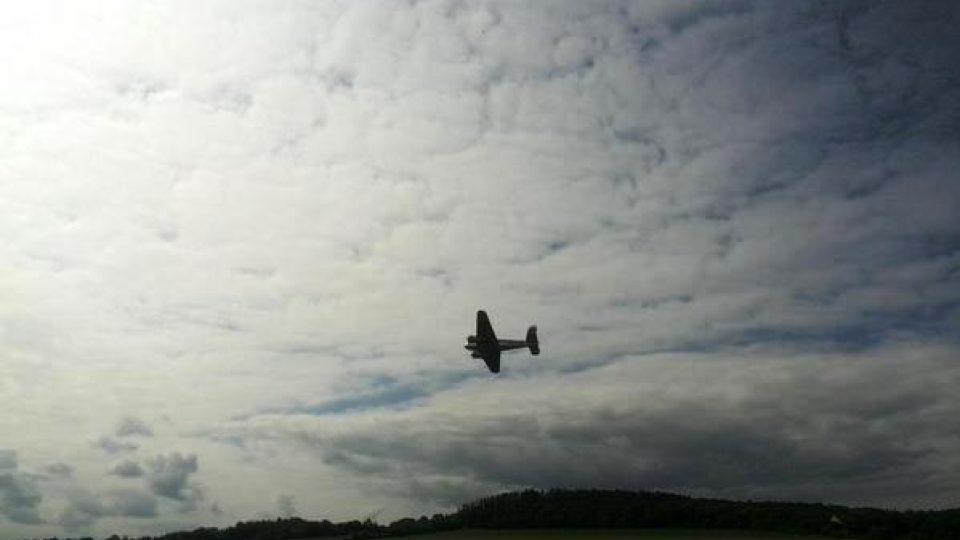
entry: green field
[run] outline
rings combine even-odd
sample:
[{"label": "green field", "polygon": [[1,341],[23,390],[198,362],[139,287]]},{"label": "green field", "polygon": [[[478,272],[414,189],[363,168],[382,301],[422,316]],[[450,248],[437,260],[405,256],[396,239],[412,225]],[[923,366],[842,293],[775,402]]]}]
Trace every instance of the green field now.
[{"label": "green field", "polygon": [[533,530],[483,530],[473,529],[409,536],[409,540],[594,540],[768,540],[829,540],[828,537],[747,531],[713,530],[668,529],[630,529],[614,530],[592,529],[578,530],[574,529],[556,530],[537,529]]}]

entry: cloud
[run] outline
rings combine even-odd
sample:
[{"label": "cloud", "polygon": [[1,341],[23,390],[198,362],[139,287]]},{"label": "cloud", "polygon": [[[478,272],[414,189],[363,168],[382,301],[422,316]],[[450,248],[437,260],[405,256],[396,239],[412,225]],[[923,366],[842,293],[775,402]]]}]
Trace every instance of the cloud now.
[{"label": "cloud", "polygon": [[112,493],[114,507],[116,511],[117,515],[128,517],[143,518],[153,517],[157,515],[157,501],[156,497],[144,492],[136,490],[120,490]]},{"label": "cloud", "polygon": [[123,417],[120,421],[116,429],[115,434],[118,437],[136,436],[153,437],[153,430],[145,423],[141,420],[131,417]]},{"label": "cloud", "polygon": [[68,500],[68,504],[61,512],[58,521],[59,524],[68,529],[74,529],[88,527],[95,523],[99,518],[111,515],[111,509],[105,504],[96,495],[84,490],[77,490],[70,493]]},{"label": "cloud", "polygon": [[189,482],[190,475],[198,471],[198,460],[195,454],[183,455],[176,451],[165,455],[159,455],[153,460],[149,462],[146,478],[151,491],[156,495],[189,503],[202,499],[203,494],[197,485]]},{"label": "cloud", "polygon": [[108,517],[151,518],[157,516],[157,498],[147,493],[136,490],[113,490],[104,495],[98,495],[83,489],[75,489],[70,492],[67,505],[61,512],[58,519],[58,524],[69,530],[87,528],[96,524],[97,520]]},{"label": "cloud", "polygon": [[[327,463],[366,479],[372,491],[388,489],[452,507],[490,490],[520,487],[585,487],[662,489],[713,496],[842,501],[852,504],[923,505],[951,496],[956,464],[953,433],[943,428],[959,405],[952,389],[960,377],[952,362],[953,349],[905,346],[889,353],[868,352],[851,357],[772,356],[773,350],[741,350],[732,356],[658,355],[550,380],[513,379],[494,391],[474,386],[462,392],[441,393],[425,406],[397,411],[358,412],[333,419],[322,417],[269,417],[242,427],[249,436],[304,444],[316,449]],[[870,390],[882,384],[881,394]],[[572,394],[572,388],[591,390]]]},{"label": "cloud", "polygon": [[[635,482],[721,495],[820,498],[908,505],[949,505],[952,442],[929,426],[958,408],[938,381],[951,380],[960,331],[959,76],[955,68],[957,11],[950,1],[811,4],[701,1],[566,1],[514,4],[452,2],[252,4],[215,0],[187,9],[132,0],[114,4],[64,3],[58,18],[34,3],[6,12],[0,47],[4,83],[0,95],[0,355],[0,432],[21,434],[16,453],[0,450],[0,470],[12,499],[63,509],[68,486],[87,490],[103,509],[81,497],[63,519],[108,536],[99,514],[116,514],[115,485],[139,487],[156,500],[156,517],[135,524],[132,533],[246,518],[264,510],[260,487],[349,520],[364,506],[414,514],[509,486]],[[460,348],[477,309],[487,309],[500,336],[520,337],[528,324],[539,324],[543,355],[505,355],[503,373],[495,379]],[[149,513],[150,502],[131,497],[132,512]],[[72,478],[42,467],[69,462]],[[13,535],[36,536],[30,526],[10,526]],[[28,464],[52,481],[36,483]],[[211,499],[230,512],[211,512]]]},{"label": "cloud", "polygon": [[16,453],[8,450],[5,458],[8,465],[0,473],[0,515],[4,515],[12,522],[22,524],[40,524],[45,522],[39,513],[39,508],[43,498],[42,493],[31,475],[16,471]]},{"label": "cloud", "polygon": [[108,436],[101,436],[94,444],[94,446],[101,449],[105,452],[112,455],[114,454],[131,452],[138,449],[139,445],[128,442],[122,442]]},{"label": "cloud", "polygon": [[111,470],[111,474],[125,478],[136,478],[144,475],[144,470],[137,462],[130,460],[126,460],[119,463]]},{"label": "cloud", "polygon": [[55,477],[64,479],[72,477],[73,471],[73,467],[67,464],[61,463],[55,463],[48,465],[45,469],[46,472]]},{"label": "cloud", "polygon": [[0,449],[0,469],[17,469],[18,465],[17,456],[17,452],[13,450],[7,449]]}]

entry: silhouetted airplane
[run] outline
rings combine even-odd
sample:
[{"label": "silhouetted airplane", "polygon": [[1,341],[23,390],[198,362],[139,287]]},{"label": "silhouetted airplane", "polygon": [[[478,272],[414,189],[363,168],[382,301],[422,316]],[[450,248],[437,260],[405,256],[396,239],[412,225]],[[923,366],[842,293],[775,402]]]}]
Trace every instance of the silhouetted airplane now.
[{"label": "silhouetted airplane", "polygon": [[477,311],[476,334],[467,336],[466,349],[472,351],[472,358],[482,358],[492,373],[499,373],[501,352],[521,348],[528,348],[534,356],[540,353],[536,326],[529,326],[525,340],[506,340],[497,338],[485,311]]}]

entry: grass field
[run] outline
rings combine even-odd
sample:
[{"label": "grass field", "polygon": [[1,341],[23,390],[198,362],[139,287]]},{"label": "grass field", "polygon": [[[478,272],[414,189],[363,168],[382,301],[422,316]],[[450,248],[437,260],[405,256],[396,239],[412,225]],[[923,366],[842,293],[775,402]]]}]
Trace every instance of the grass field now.
[{"label": "grass field", "polygon": [[584,540],[742,540],[829,540],[824,536],[793,535],[781,533],[769,533],[749,531],[664,529],[642,529],[610,530],[588,529],[582,530],[569,529],[565,530],[462,530],[411,536],[410,540]]}]

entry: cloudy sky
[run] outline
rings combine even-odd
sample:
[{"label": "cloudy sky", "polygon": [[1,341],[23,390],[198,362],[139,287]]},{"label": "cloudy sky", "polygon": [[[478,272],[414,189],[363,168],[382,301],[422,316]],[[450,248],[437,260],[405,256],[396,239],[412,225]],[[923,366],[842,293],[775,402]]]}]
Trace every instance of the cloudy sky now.
[{"label": "cloudy sky", "polygon": [[[819,501],[902,508],[941,508],[960,501],[960,93],[958,7],[951,1],[711,1],[357,2],[119,0],[2,2],[0,13],[0,536],[144,534],[281,515],[378,520],[449,510],[474,497],[527,486],[656,489],[711,496]],[[480,308],[487,309],[500,336],[521,337],[528,324],[539,324],[542,355],[508,354],[497,377],[461,348]]]}]

